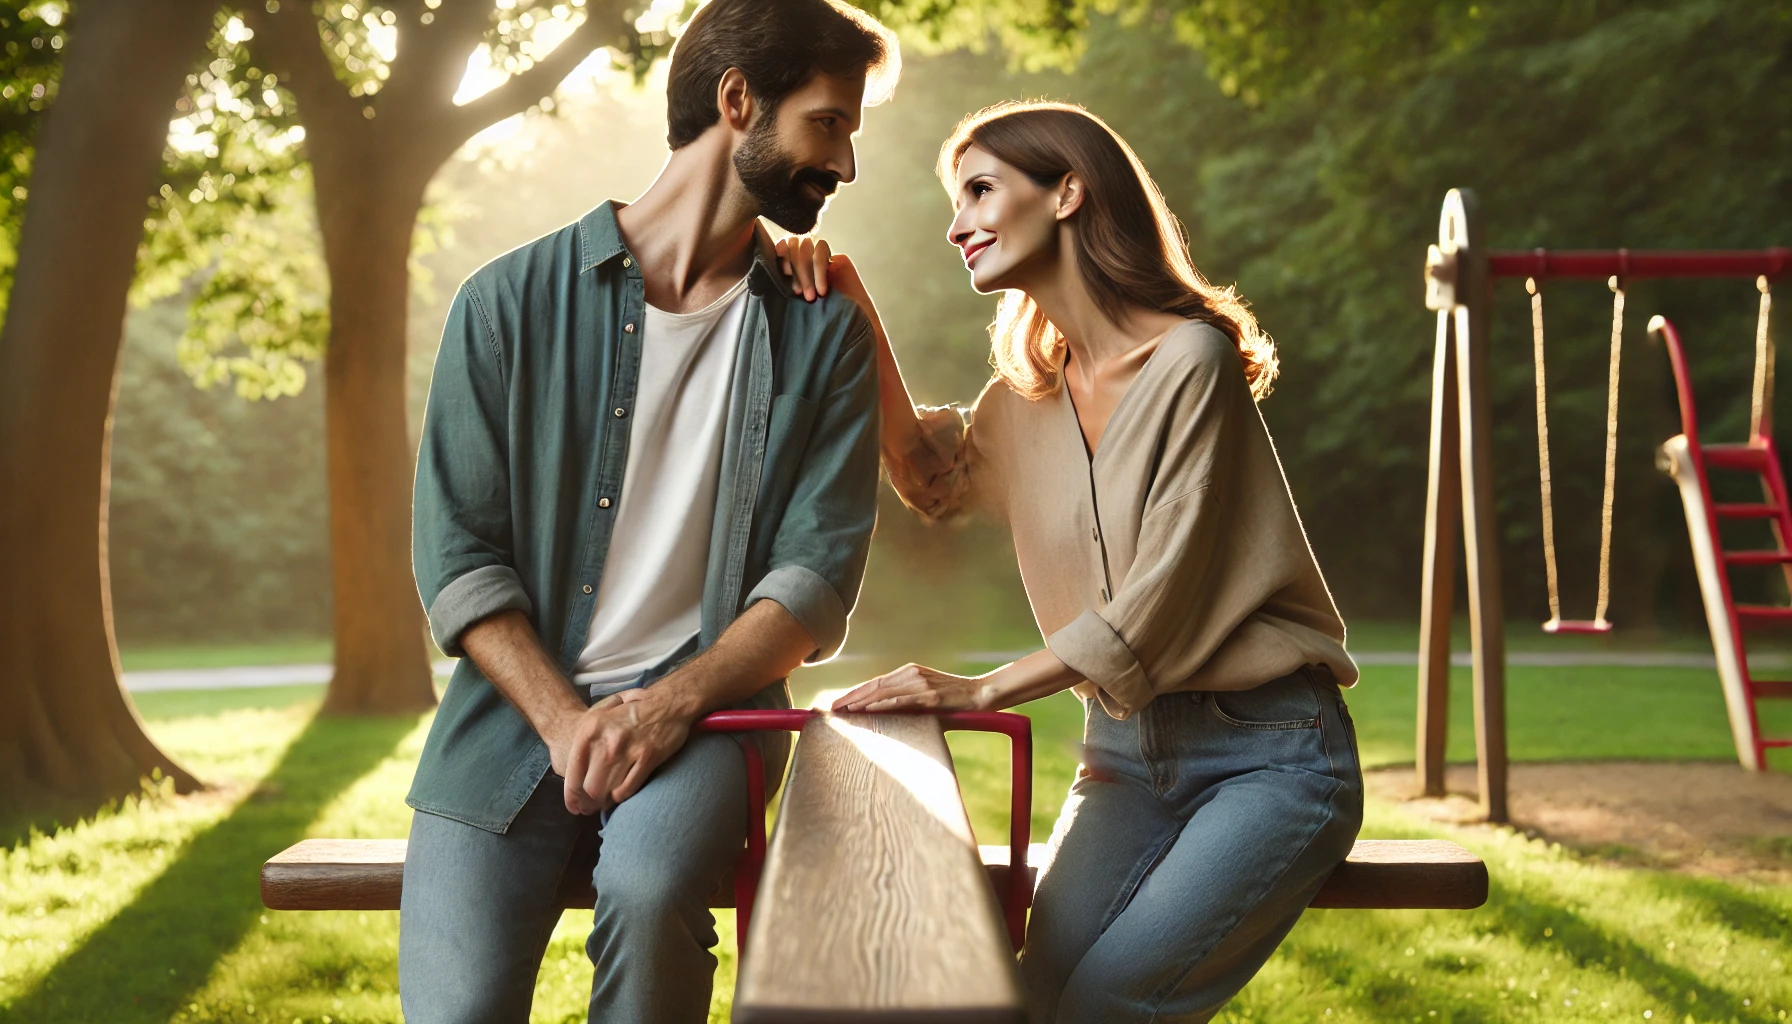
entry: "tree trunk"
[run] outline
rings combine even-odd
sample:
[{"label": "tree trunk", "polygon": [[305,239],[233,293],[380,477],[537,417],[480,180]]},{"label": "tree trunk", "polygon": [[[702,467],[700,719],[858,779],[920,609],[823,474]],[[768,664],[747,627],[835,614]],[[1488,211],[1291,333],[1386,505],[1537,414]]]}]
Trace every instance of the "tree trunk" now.
[{"label": "tree trunk", "polygon": [[427,175],[392,174],[392,161],[369,161],[348,172],[321,159],[316,163],[319,212],[330,276],[331,331],[325,366],[328,476],[330,492],[333,582],[334,670],[323,710],[331,714],[407,714],[429,709],[436,704],[422,612],[410,565],[410,517],[414,454],[408,428],[406,384],[409,253]]},{"label": "tree trunk", "polygon": [[87,0],[81,6],[56,100],[41,129],[9,309],[0,340],[0,615],[0,815],[15,818],[45,813],[86,813],[107,800],[135,792],[143,776],[158,769],[187,791],[199,784],[151,742],[120,682],[107,579],[106,519],[111,411],[126,306],[151,191],[156,183],[174,102],[207,36],[215,4],[197,0]]}]

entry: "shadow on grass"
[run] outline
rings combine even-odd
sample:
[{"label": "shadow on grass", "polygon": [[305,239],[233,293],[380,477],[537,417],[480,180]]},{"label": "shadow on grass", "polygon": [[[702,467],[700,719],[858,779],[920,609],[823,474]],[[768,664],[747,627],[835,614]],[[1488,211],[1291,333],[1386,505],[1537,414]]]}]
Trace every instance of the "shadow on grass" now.
[{"label": "shadow on grass", "polygon": [[[1655,1016],[1672,1020],[1689,1013],[1695,1020],[1763,1024],[1776,1021],[1760,1006],[1744,1006],[1741,997],[1686,969],[1663,961],[1650,949],[1628,937],[1614,933],[1559,904],[1541,901],[1495,884],[1487,906],[1474,912],[1477,927],[1534,950],[1564,953],[1577,967],[1627,979],[1661,1002]],[[1509,1018],[1510,1012],[1498,995],[1497,977],[1466,991],[1449,983],[1442,975],[1478,975],[1486,971],[1482,954],[1469,952],[1459,960],[1453,955],[1384,967],[1336,947],[1292,947],[1289,952],[1301,969],[1324,979],[1345,1003],[1353,1004],[1372,1019],[1403,1019],[1436,1011],[1435,1020],[1457,1024],[1479,1024]],[[1714,883],[1709,889],[1668,886],[1666,895],[1704,904],[1727,923],[1754,932],[1776,919],[1772,910],[1756,906]],[[1354,933],[1365,946],[1383,945],[1392,948],[1415,939],[1424,928],[1375,915],[1361,922]],[[1523,991],[1515,991],[1507,998],[1524,999]]]},{"label": "shadow on grass", "polygon": [[[1740,996],[1717,986],[1689,970],[1660,960],[1652,950],[1625,936],[1614,934],[1561,905],[1541,902],[1509,890],[1494,908],[1499,927],[1512,939],[1533,947],[1556,948],[1581,965],[1620,973],[1675,1011],[1696,1014],[1696,1018],[1765,1023],[1773,1019],[1760,1007],[1745,1007]],[[1554,930],[1553,938],[1543,935],[1545,927]]]},{"label": "shadow on grass", "polygon": [[307,726],[252,795],[225,819],[194,838],[171,865],[133,900],[47,973],[38,985],[0,1016],[2,1020],[37,1023],[168,1019],[205,982],[214,965],[243,939],[260,914],[259,869],[264,860],[300,839],[328,802],[385,759],[416,724],[415,718],[380,719],[316,718]]},{"label": "shadow on grass", "polygon": [[1658,879],[1654,887],[1662,894],[1697,906],[1715,920],[1731,929],[1771,943],[1784,942],[1792,933],[1792,913],[1770,901],[1752,897],[1747,890],[1712,879],[1675,875]]}]

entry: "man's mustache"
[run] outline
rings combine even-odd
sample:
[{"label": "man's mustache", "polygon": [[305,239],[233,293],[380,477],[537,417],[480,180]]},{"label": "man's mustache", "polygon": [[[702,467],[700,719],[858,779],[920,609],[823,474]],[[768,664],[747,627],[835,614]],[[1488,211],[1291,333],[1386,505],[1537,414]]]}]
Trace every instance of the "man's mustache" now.
[{"label": "man's mustache", "polygon": [[813,184],[825,197],[833,195],[840,183],[839,175],[817,169],[811,168],[804,168],[797,171],[792,177],[792,183],[796,186],[807,184]]}]

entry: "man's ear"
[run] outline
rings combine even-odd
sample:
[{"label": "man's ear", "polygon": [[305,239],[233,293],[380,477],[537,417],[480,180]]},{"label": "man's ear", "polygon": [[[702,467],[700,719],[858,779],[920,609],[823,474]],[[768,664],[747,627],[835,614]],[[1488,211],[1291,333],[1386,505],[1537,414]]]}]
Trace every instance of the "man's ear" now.
[{"label": "man's ear", "polygon": [[1079,209],[1083,202],[1085,195],[1084,185],[1079,176],[1071,171],[1062,180],[1058,188],[1058,200],[1055,218],[1060,221],[1067,219]]},{"label": "man's ear", "polygon": [[732,129],[744,132],[748,127],[754,114],[756,105],[743,73],[737,68],[729,68],[719,79],[717,89],[717,105],[720,122]]}]

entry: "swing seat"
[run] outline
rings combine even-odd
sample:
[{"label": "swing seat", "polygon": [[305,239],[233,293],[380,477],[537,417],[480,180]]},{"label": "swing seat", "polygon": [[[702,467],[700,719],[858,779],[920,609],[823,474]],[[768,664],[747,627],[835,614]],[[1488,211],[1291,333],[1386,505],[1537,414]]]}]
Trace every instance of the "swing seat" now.
[{"label": "swing seat", "polygon": [[1570,634],[1604,634],[1613,631],[1613,624],[1606,620],[1552,620],[1541,624],[1544,632],[1557,635]]}]

